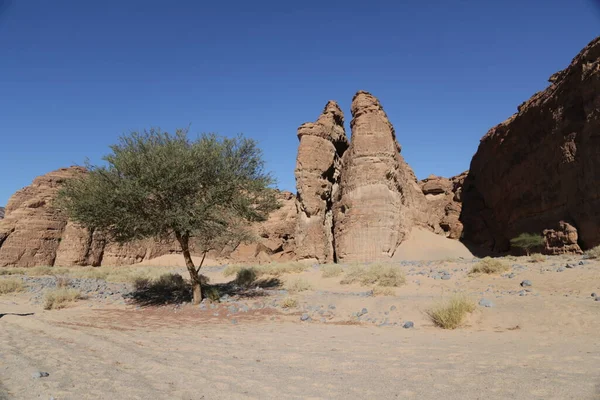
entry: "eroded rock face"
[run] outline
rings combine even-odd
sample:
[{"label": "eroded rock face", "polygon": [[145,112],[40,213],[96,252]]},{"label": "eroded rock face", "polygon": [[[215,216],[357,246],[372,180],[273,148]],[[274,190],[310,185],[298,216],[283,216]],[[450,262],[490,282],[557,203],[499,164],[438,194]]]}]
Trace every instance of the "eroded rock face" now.
[{"label": "eroded rock face", "polygon": [[318,262],[334,262],[333,215],[333,199],[337,193],[340,177],[341,157],[348,147],[344,126],[344,116],[337,103],[330,101],[325,107],[321,115],[315,123],[306,123],[300,126],[298,130],[299,145],[295,172],[297,191],[296,205],[298,214],[295,234],[296,242],[296,257],[301,260],[310,260]]},{"label": "eroded rock face", "polygon": [[4,207],[0,207],[0,219],[3,219],[4,217],[5,212],[5,208]]},{"label": "eroded rock face", "polygon": [[462,220],[465,240],[490,250],[505,251],[509,249],[509,240],[523,232],[542,232],[546,229],[554,229],[560,221],[569,221],[577,231],[579,244],[585,249],[600,245],[600,131],[600,38],[597,38],[581,51],[566,69],[553,75],[550,86],[521,105],[515,115],[492,129],[484,136],[474,157],[463,188]]},{"label": "eroded rock face", "polygon": [[554,255],[561,254],[581,254],[583,253],[578,243],[578,234],[577,229],[567,222],[560,221],[556,229],[548,229],[543,231],[543,235],[545,239],[545,253]]},{"label": "eroded rock face", "polygon": [[351,123],[352,137],[350,148],[343,154],[340,188],[334,207],[334,234],[337,259],[341,261],[369,261],[387,259],[393,256],[396,249],[415,225],[425,226],[433,230],[440,231],[429,212],[428,204],[412,170],[400,154],[400,146],[396,140],[394,128],[389,121],[379,101],[368,92],[360,91],[354,96],[351,108],[353,118]]},{"label": "eroded rock face", "polygon": [[[43,265],[48,266],[107,265],[114,266],[134,264],[163,255],[181,252],[174,240],[163,241],[148,239],[122,244],[111,242],[100,232],[91,232],[68,220],[62,215],[53,210],[51,205],[61,185],[68,179],[84,173],[85,169],[78,167],[60,169],[39,177],[29,186],[16,192],[10,199],[6,209],[6,218],[0,221],[0,266],[30,267]],[[283,192],[278,196],[283,207],[272,213],[268,220],[253,226],[259,237],[257,243],[248,246],[248,252],[229,253],[215,255],[240,262],[262,260],[286,260],[295,258],[294,249],[295,209],[294,196],[288,192]]]},{"label": "eroded rock face", "polygon": [[445,233],[446,237],[453,239],[460,239],[462,235],[463,226],[460,221],[460,217],[462,206],[462,188],[467,172],[461,174],[451,178],[438,177],[433,175],[419,182],[421,189],[429,203],[431,210],[431,214]]},{"label": "eroded rock face", "polygon": [[50,205],[61,185],[65,180],[84,172],[82,168],[75,167],[60,169],[36,178],[31,185],[16,192],[10,199],[6,207],[6,214],[4,219],[0,221],[0,266],[18,266],[22,267],[39,266],[51,266],[55,264],[56,253],[66,226],[66,220],[55,212]]}]

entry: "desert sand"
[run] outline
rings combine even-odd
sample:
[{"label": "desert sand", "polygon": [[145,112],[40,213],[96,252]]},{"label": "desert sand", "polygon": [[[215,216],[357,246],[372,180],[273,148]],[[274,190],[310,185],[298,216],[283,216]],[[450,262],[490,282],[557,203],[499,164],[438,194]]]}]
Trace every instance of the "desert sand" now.
[{"label": "desert sand", "polygon": [[[265,290],[265,296],[239,298],[235,303],[223,302],[205,309],[191,304],[147,307],[88,299],[61,310],[45,311],[25,293],[0,296],[0,398],[13,399],[341,399],[596,399],[600,398],[600,338],[600,304],[590,293],[600,293],[600,262],[573,257],[557,256],[540,263],[531,263],[525,258],[503,260],[513,268],[506,275],[468,275],[475,260],[400,262],[393,264],[407,275],[406,285],[395,289],[395,296],[364,295],[370,288],[356,284],[340,286],[339,277],[323,278],[319,265],[301,273],[282,276],[281,281],[300,278],[312,284],[312,289],[291,295],[298,300],[298,306],[288,310],[270,306],[289,294],[282,294],[281,289]],[[478,306],[461,328],[447,331],[433,325],[425,313],[429,307],[458,290],[478,302],[483,297],[494,303],[492,308]],[[204,269],[212,282],[227,281],[219,265]],[[525,278],[533,283],[526,293],[520,284]],[[32,378],[36,371],[49,372],[49,377]],[[414,321],[414,328],[402,329],[404,321]],[[245,311],[231,311],[231,305],[249,308]],[[356,312],[365,308],[368,313],[357,319]],[[303,314],[310,315],[310,321],[300,321]],[[450,279],[438,278],[446,272]]]}]

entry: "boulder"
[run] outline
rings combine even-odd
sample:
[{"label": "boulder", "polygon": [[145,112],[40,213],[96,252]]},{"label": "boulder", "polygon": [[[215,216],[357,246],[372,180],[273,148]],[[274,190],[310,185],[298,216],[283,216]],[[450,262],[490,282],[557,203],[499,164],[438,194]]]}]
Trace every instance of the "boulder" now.
[{"label": "boulder", "polygon": [[330,100],[315,123],[305,123],[299,127],[298,132],[299,143],[295,172],[297,191],[296,201],[297,215],[295,235],[296,241],[296,254],[298,259],[319,262],[334,262],[333,229],[333,199],[337,193],[340,178],[341,158],[348,146],[344,125],[344,115],[336,102]]},{"label": "boulder", "polygon": [[583,253],[578,243],[578,233],[576,228],[570,224],[564,221],[560,221],[556,229],[547,229],[542,232],[545,240],[545,253],[554,255],[561,254],[581,254]]},{"label": "boulder", "polygon": [[[579,244],[585,249],[600,245],[600,104],[600,38],[596,38],[577,55],[566,69],[553,75],[550,86],[519,106],[516,114],[492,129],[482,138],[478,149],[472,160],[462,191],[463,201],[461,220],[464,226],[464,239],[484,249],[501,252],[508,250],[510,239],[524,232],[537,233],[553,229],[562,221],[569,221],[570,226],[576,230]],[[566,246],[558,246],[562,250],[577,251],[572,239],[573,231],[569,229],[569,233],[548,233],[551,247],[567,238]]]},{"label": "boulder", "polygon": [[351,122],[352,134],[350,148],[343,154],[340,187],[334,203],[334,232],[337,261],[366,261],[385,260],[391,258],[398,247],[414,226],[426,226],[432,230],[441,231],[430,216],[429,206],[412,170],[400,154],[401,148],[396,140],[395,131],[379,101],[368,92],[360,91],[353,98],[351,109],[353,118]]}]

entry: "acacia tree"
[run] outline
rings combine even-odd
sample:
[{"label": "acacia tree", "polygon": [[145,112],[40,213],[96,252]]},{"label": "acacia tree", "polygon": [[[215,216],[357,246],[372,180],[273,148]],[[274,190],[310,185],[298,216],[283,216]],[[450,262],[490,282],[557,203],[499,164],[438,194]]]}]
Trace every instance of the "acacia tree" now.
[{"label": "acacia tree", "polygon": [[523,233],[510,240],[511,246],[514,247],[519,248],[526,251],[528,257],[531,249],[537,247],[544,245],[544,239],[541,235],[532,233]]},{"label": "acacia tree", "polygon": [[[74,221],[89,229],[100,230],[119,243],[150,237],[176,239],[180,246],[192,284],[194,304],[198,304],[202,298],[200,270],[207,252],[231,240],[247,240],[249,236],[244,226],[249,222],[265,219],[269,212],[278,206],[272,185],[274,181],[269,173],[265,172],[261,151],[253,140],[239,136],[235,138],[222,138],[212,134],[202,134],[195,140],[189,140],[187,129],[178,129],[175,134],[163,133],[159,128],[122,136],[118,144],[111,146],[112,153],[104,157],[105,166],[87,165],[88,174],[67,181],[59,192],[56,205]],[[190,246],[197,242],[203,259],[196,268],[192,259]]]}]

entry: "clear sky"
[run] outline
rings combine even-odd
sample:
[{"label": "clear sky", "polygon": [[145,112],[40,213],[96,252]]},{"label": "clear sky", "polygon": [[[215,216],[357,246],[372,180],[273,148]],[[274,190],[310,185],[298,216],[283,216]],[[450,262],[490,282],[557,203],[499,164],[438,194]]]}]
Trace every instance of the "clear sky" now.
[{"label": "clear sky", "polygon": [[296,128],[303,122],[315,120],[329,98],[339,101],[349,126],[351,97],[358,89],[369,91],[379,98],[396,129],[403,155],[421,179],[431,174],[450,176],[468,169],[471,158],[486,131],[515,112],[518,105],[547,86],[547,77],[564,67],[592,39],[600,34],[600,7],[593,0],[517,0],[345,1],[109,0],[0,0],[0,205],[5,204],[11,194],[37,176],[60,167],[83,163],[87,157],[96,164],[120,134],[156,125],[168,131],[191,124],[191,132],[214,132],[229,136],[241,133],[258,140],[281,189],[295,191],[294,170],[297,145]]}]

